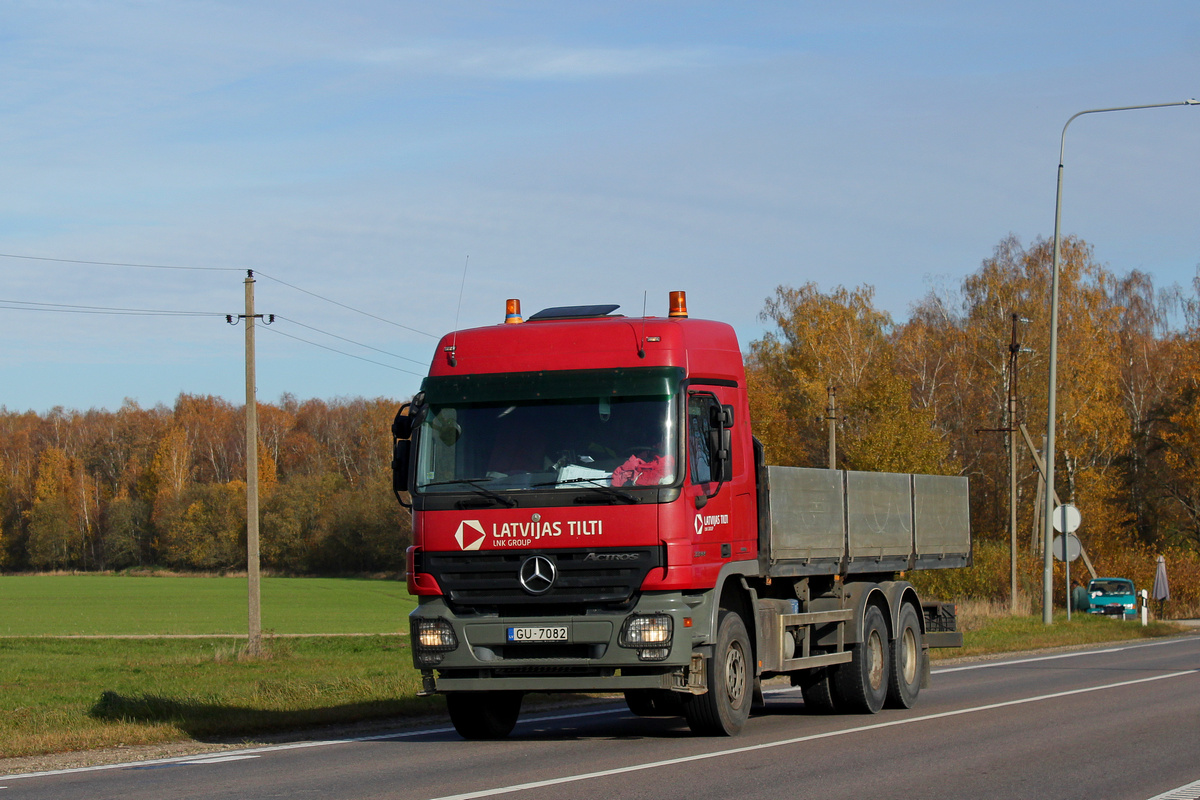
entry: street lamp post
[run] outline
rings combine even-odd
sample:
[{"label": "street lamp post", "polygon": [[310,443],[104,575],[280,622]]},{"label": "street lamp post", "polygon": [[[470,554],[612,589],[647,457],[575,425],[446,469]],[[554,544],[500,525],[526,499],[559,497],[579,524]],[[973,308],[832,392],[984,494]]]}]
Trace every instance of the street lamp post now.
[{"label": "street lamp post", "polygon": [[1051,303],[1046,451],[1045,458],[1047,487],[1043,520],[1044,552],[1043,597],[1043,624],[1052,624],[1053,583],[1052,523],[1054,505],[1055,441],[1057,354],[1060,256],[1061,239],[1060,232],[1063,166],[1067,127],[1078,117],[1087,114],[1181,106],[1191,106],[1200,105],[1200,101],[1193,99],[1183,101],[1155,104],[1085,110],[1077,113],[1069,118],[1062,131],[1057,179],[1053,250],[1053,266],[1051,292]]}]

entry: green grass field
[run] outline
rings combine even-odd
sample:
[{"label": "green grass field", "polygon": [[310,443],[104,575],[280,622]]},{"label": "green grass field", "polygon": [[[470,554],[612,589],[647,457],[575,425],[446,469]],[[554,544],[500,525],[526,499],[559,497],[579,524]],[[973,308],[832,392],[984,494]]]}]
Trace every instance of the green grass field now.
[{"label": "green grass field", "polygon": [[244,643],[221,639],[0,639],[0,758],[111,747],[227,737],[236,739],[266,732],[435,712],[441,708],[441,698],[416,698],[420,675],[412,668],[406,636],[271,639],[268,658],[249,660],[238,658]]},{"label": "green grass field", "polygon": [[[95,635],[244,634],[247,629],[247,579],[219,577],[151,577],[100,574],[91,575],[0,576],[0,636]],[[407,615],[415,605],[402,582],[388,580],[268,577],[261,580],[261,621],[264,632],[280,634],[383,634],[407,631]]]}]

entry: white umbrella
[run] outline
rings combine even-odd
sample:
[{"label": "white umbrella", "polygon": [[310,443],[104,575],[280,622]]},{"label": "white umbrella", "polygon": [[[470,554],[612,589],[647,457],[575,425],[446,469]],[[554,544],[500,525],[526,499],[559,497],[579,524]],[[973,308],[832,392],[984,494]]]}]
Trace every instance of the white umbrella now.
[{"label": "white umbrella", "polygon": [[1162,601],[1170,598],[1168,581],[1165,562],[1165,558],[1161,555],[1157,559],[1157,565],[1156,572],[1152,594],[1152,598],[1156,600]]}]

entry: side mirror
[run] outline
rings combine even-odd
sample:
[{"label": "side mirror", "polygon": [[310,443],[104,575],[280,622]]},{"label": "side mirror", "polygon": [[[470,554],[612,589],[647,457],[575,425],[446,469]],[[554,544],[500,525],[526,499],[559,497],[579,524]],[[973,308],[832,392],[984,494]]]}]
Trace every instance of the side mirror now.
[{"label": "side mirror", "polygon": [[709,418],[711,427],[728,429],[733,427],[734,423],[734,409],[732,405],[727,404],[719,406],[714,405],[709,407]]},{"label": "side mirror", "polygon": [[393,451],[393,459],[391,465],[393,473],[392,487],[401,506],[410,507],[401,497],[399,493],[408,491],[410,464],[411,443],[410,439],[400,439],[394,442]]},{"label": "side mirror", "polygon": [[396,415],[392,424],[392,434],[395,439],[402,440],[406,440],[411,437],[413,422],[413,418],[409,415],[405,413],[406,409],[411,409],[411,403],[406,403],[401,406]]},{"label": "side mirror", "polygon": [[709,431],[709,451],[712,457],[711,468],[712,480],[720,482],[729,482],[732,478],[732,454],[731,433],[729,429],[723,428],[719,428]]},{"label": "side mirror", "polygon": [[728,428],[722,428],[719,433],[719,446],[716,456],[716,468],[718,480],[722,482],[728,482],[732,480],[732,454],[731,433]]}]

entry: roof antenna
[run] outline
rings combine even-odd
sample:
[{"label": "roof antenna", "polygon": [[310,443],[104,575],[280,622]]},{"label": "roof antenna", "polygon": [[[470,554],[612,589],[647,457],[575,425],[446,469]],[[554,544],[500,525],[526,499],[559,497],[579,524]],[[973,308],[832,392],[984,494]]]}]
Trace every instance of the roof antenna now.
[{"label": "roof antenna", "polygon": [[465,283],[469,261],[469,253],[466,257],[462,279],[460,286],[460,295],[459,295],[454,328],[454,333],[451,346],[445,349],[447,353],[447,359],[450,367],[456,367],[457,363],[455,352],[456,352],[456,344],[459,321],[461,310],[461,303],[465,287]]},{"label": "roof antenna", "polygon": [[644,347],[645,339],[645,325],[647,302],[647,290],[644,290],[642,324],[642,334],[639,343],[638,357],[644,359],[645,357],[645,351]]}]

